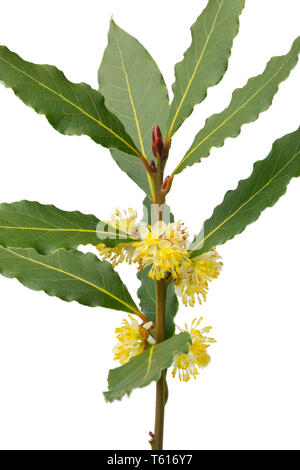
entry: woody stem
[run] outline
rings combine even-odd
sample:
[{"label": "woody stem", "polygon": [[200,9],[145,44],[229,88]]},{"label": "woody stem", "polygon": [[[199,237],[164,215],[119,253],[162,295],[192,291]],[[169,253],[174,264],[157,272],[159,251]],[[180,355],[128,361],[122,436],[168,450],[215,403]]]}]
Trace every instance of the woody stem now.
[{"label": "woody stem", "polygon": [[[154,437],[152,443],[152,450],[162,450],[163,446],[164,420],[164,414],[166,395],[166,370],[162,371],[160,379],[156,383],[156,400],[155,423]],[[156,340],[157,343],[164,341],[165,335],[165,307],[166,285],[163,279],[159,281],[156,281],[156,333],[157,331]]]}]

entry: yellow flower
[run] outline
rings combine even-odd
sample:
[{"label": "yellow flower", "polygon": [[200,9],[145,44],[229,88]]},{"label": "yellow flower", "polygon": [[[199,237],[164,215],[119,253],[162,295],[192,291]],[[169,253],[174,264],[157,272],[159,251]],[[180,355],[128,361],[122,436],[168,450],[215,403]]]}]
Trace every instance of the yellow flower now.
[{"label": "yellow flower", "polygon": [[135,252],[136,247],[140,243],[136,242],[132,242],[130,243],[122,243],[114,247],[110,248],[103,244],[100,244],[96,247],[100,255],[103,260],[109,260],[114,267],[123,262],[124,260],[130,264],[132,263]]},{"label": "yellow flower", "polygon": [[145,227],[140,232],[144,239],[136,248],[135,253],[134,261],[140,264],[139,269],[143,269],[148,266],[152,265],[149,275],[152,279],[160,280],[165,277],[167,273],[171,273],[174,279],[181,275],[183,271],[190,263],[189,257],[186,249],[186,243],[187,235],[181,223],[167,225],[162,221],[155,224],[151,231]]},{"label": "yellow flower", "polygon": [[[121,262],[125,261],[131,264],[134,255],[135,249],[139,242],[132,242],[130,243],[121,243],[115,247],[110,248],[104,244],[100,244],[96,247],[102,259],[105,260],[109,260],[112,264],[113,267],[117,266]],[[136,221],[137,217],[137,212],[129,208],[128,211],[123,211],[123,215],[118,209],[116,209],[110,220],[104,222],[120,231],[127,234],[131,237],[135,238],[139,236],[138,225]]]},{"label": "yellow flower", "polygon": [[116,328],[116,332],[118,341],[117,345],[114,347],[113,351],[115,355],[113,360],[119,361],[122,365],[128,362],[130,358],[135,356],[143,352],[147,347],[147,343],[155,344],[154,338],[150,335],[148,330],[153,325],[151,321],[142,326],[130,315],[129,315],[131,322],[129,323],[125,318],[122,322],[122,326],[120,328]]},{"label": "yellow flower", "polygon": [[181,296],[184,305],[195,306],[195,296],[201,305],[201,297],[205,302],[208,290],[208,282],[219,276],[223,263],[219,261],[220,257],[214,248],[212,250],[199,256],[193,258],[183,273],[175,282],[175,290],[178,296]]},{"label": "yellow flower", "polygon": [[114,214],[112,215],[110,220],[105,222],[108,224],[113,227],[114,227],[122,232],[134,237],[138,235],[137,212],[130,208],[128,210],[124,210],[123,213],[118,209],[116,209]]},{"label": "yellow flower", "polygon": [[188,382],[192,375],[195,379],[199,373],[198,369],[206,367],[210,361],[210,357],[207,352],[207,348],[216,340],[207,336],[212,327],[206,327],[200,330],[198,327],[203,318],[198,319],[193,319],[190,330],[188,328],[187,323],[185,326],[186,331],[190,333],[192,343],[187,354],[177,354],[174,359],[174,368],[172,372],[173,377],[175,378],[177,371],[180,381]]},{"label": "yellow flower", "polygon": [[139,271],[151,265],[148,276],[155,280],[160,280],[171,275],[175,282],[175,288],[177,295],[181,296],[184,305],[194,306],[197,298],[200,304],[202,299],[206,300],[208,288],[208,282],[219,276],[222,265],[215,249],[191,259],[188,250],[188,234],[182,222],[171,223],[167,224],[163,221],[159,221],[152,227],[142,223],[137,223],[137,213],[131,209],[122,213],[118,209],[107,223],[119,230],[126,233],[137,241],[126,243],[121,243],[115,247],[110,248],[100,243],[97,248],[102,259],[110,261],[114,267],[125,260],[130,264],[134,262],[139,264]]},{"label": "yellow flower", "polygon": [[182,248],[182,250],[186,250],[188,245],[188,239],[189,235],[183,223],[179,220],[178,222],[166,225],[165,230],[165,238],[166,238],[172,242],[172,244],[176,244]]}]

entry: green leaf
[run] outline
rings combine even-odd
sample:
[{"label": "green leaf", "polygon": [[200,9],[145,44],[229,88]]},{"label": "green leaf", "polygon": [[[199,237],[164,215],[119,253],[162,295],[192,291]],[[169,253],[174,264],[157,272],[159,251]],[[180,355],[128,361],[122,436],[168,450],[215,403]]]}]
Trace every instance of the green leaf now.
[{"label": "green leaf", "polygon": [[174,99],[171,105],[169,119],[167,140],[169,141],[173,135],[192,112],[195,105],[204,100],[207,94],[207,89],[219,83],[227,69],[229,56],[230,56],[233,40],[238,32],[239,26],[239,16],[243,9],[245,0],[210,0],[207,6],[195,23],[191,28],[192,38],[192,43],[188,50],[185,52],[183,61],[179,63],[175,66],[176,81],[173,85]]},{"label": "green leaf", "polygon": [[[148,276],[149,271],[152,267],[147,267],[138,273],[137,276],[141,283],[141,285],[137,292],[140,300],[140,306],[142,311],[148,319],[154,323],[156,322],[156,286],[155,281]],[[165,335],[167,339],[174,335],[175,328],[174,319],[177,313],[179,306],[178,300],[174,288],[174,283],[172,282],[168,287],[167,291],[166,300],[165,329]]]},{"label": "green leaf", "polygon": [[74,249],[81,245],[97,245],[101,243],[111,247],[124,243],[135,241],[126,234],[118,231],[114,228],[99,220],[95,216],[83,214],[77,211],[71,212],[61,210],[52,205],[43,205],[37,202],[23,201],[9,204],[0,204],[0,244],[5,247],[30,248],[34,248],[39,254],[48,254],[61,248],[70,249]]},{"label": "green leaf", "polygon": [[225,139],[229,137],[236,137],[240,132],[243,124],[255,121],[258,117],[260,113],[268,109],[272,102],[274,96],[278,90],[279,84],[289,76],[290,72],[297,63],[300,50],[300,36],[294,42],[290,51],[287,55],[273,58],[269,61],[265,70],[261,75],[251,78],[243,88],[238,89],[233,92],[232,99],[228,107],[223,112],[211,116],[206,122],[205,126],[196,136],[192,145],[173,173],[179,173],[186,167],[198,162],[203,158],[208,156],[212,147],[221,147],[224,143]]},{"label": "green leaf", "polygon": [[162,371],[172,365],[173,360],[175,353],[188,353],[189,347],[191,343],[190,336],[186,331],[169,339],[157,345],[151,347],[142,353],[134,357],[125,365],[109,371],[108,380],[108,391],[104,393],[105,399],[110,402],[121,399],[126,393],[129,396],[133,389],[147,386],[153,381],[157,381],[160,377]]},{"label": "green leaf", "polygon": [[[104,53],[103,59],[99,69],[99,88],[105,99],[105,104],[122,122],[127,132],[131,135],[136,146],[141,149],[143,155],[149,159],[152,153],[152,129],[158,124],[165,135],[169,109],[168,92],[163,78],[154,60],[141,44],[133,37],[123,30],[112,20],[108,37],[108,45]],[[149,191],[149,181],[144,167],[139,167],[144,180],[144,185],[148,184],[147,195]],[[129,171],[124,170],[130,175]]]},{"label": "green leaf", "polygon": [[49,256],[39,255],[34,249],[25,249],[7,248],[0,246],[0,273],[9,278],[17,278],[22,284],[31,289],[45,291],[48,295],[55,296],[66,301],[76,301],[84,305],[92,307],[104,307],[136,314],[140,313],[129,293],[119,276],[108,262],[102,262],[94,255],[90,253],[86,254],[76,251],[59,250]]},{"label": "green leaf", "polygon": [[67,80],[63,73],[53,66],[47,65],[38,65],[25,61],[5,47],[0,45],[0,79],[7,87],[12,88],[15,94],[27,105],[31,107],[37,112],[45,115],[52,126],[61,133],[67,135],[87,135],[95,141],[105,147],[118,149],[136,157],[140,155],[132,140],[126,132],[122,124],[117,117],[107,110],[104,104],[104,98],[101,93],[93,89],[85,83],[75,84]]},{"label": "green leaf", "polygon": [[244,180],[240,181],[236,189],[227,193],[222,203],[216,207],[210,219],[207,220],[204,225],[204,235],[198,243],[194,244],[191,256],[193,257],[208,251],[213,247],[224,243],[243,231],[247,225],[257,220],[263,210],[274,205],[277,201],[286,191],[289,181],[294,177],[300,176],[300,129],[281,138],[274,143],[271,151],[267,158],[261,161],[255,163],[253,172],[249,178]]}]

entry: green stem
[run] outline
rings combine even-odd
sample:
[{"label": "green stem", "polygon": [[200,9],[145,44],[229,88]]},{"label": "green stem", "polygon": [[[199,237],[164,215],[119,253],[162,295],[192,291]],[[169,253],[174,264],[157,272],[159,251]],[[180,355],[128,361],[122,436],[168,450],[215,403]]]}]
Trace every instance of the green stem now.
[{"label": "green stem", "polygon": [[[164,422],[164,412],[165,408],[167,391],[166,376],[166,370],[163,370],[160,378],[156,383],[156,397],[155,420],[155,426],[154,435],[150,442],[153,450],[163,450]],[[166,294],[168,286],[166,281],[163,279],[156,282],[156,343],[164,342],[165,337],[165,314]],[[161,190],[163,181],[164,163],[161,157],[158,157],[157,162],[157,173],[155,179],[155,203],[161,205],[165,203],[165,197]],[[156,220],[162,220],[162,212],[160,209],[156,215]]]}]

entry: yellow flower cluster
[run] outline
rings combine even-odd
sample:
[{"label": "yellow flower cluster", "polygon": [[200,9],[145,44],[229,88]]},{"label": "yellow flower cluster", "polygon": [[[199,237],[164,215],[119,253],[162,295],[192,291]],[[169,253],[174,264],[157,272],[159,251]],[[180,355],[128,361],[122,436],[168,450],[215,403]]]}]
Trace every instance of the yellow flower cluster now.
[{"label": "yellow flower cluster", "polygon": [[116,329],[117,338],[119,342],[113,349],[114,355],[114,360],[119,361],[122,365],[128,362],[130,358],[135,356],[139,354],[144,351],[147,347],[147,343],[151,344],[155,344],[154,338],[150,335],[148,330],[152,327],[152,322],[149,322],[143,325],[139,325],[136,319],[129,315],[130,319],[130,324],[125,318],[123,321],[121,327]]},{"label": "yellow flower cluster", "polygon": [[137,236],[138,234],[138,225],[136,221],[137,217],[137,212],[135,211],[131,208],[130,207],[127,211],[123,211],[124,217],[119,209],[116,209],[110,220],[111,221],[106,222],[113,227],[114,227],[122,232],[132,235],[136,234]]},{"label": "yellow flower cluster", "polygon": [[144,226],[142,234],[144,239],[135,250],[135,254],[134,261],[139,263],[139,270],[143,269],[148,266],[152,266],[149,275],[152,279],[159,280],[165,278],[167,273],[170,273],[174,279],[179,277],[190,262],[188,254],[185,248],[186,242],[186,233],[184,227],[180,222],[176,224],[174,223],[166,225],[164,221],[156,223],[151,230]]},{"label": "yellow flower cluster", "polygon": [[[185,306],[194,306],[197,298],[200,304],[206,297],[210,280],[217,278],[222,268],[222,263],[218,254],[214,248],[209,251],[194,258],[190,258],[188,235],[184,226],[181,222],[167,224],[162,221],[156,223],[153,227],[137,222],[137,213],[131,209],[122,214],[118,209],[107,223],[137,241],[126,243],[122,243],[112,248],[107,247],[103,244],[96,246],[102,259],[110,260],[114,266],[123,261],[138,263],[140,270],[150,266],[149,276],[155,280],[172,277],[177,295],[181,297]],[[211,361],[206,349],[216,340],[207,336],[212,327],[198,329],[202,318],[194,319],[190,328],[185,324],[185,330],[189,332],[192,343],[187,354],[177,354],[174,358],[173,378],[178,372],[179,380],[187,382],[192,377],[196,378],[199,373],[199,369],[206,367]],[[141,325],[129,314],[130,322],[124,319],[121,327],[116,329],[117,338],[118,342],[113,350],[115,359],[123,365],[133,357],[145,351],[149,345],[155,344],[155,340],[148,330],[153,326],[152,322]]]},{"label": "yellow flower cluster", "polygon": [[175,290],[178,296],[182,298],[184,305],[189,306],[195,306],[195,296],[201,305],[201,297],[205,302],[208,289],[208,282],[218,277],[223,264],[219,260],[219,256],[215,249],[212,250],[192,259],[190,263],[182,274],[175,282]]},{"label": "yellow flower cluster", "polygon": [[[102,259],[109,260],[112,264],[113,268],[114,267],[125,261],[131,264],[134,254],[136,246],[140,243],[137,240],[137,243],[121,243],[115,247],[111,248],[108,247],[104,244],[99,244],[97,248]],[[130,208],[129,207],[128,211],[124,211],[123,214],[117,209],[115,211],[110,220],[105,222],[106,223],[123,233],[128,235],[130,237],[139,239],[139,225],[137,222],[137,212]]]},{"label": "yellow flower cluster", "polygon": [[122,214],[118,209],[107,223],[125,233],[136,241],[128,243],[122,243],[112,248],[106,247],[103,243],[97,246],[101,258],[108,260],[115,266],[124,261],[138,263],[140,271],[150,265],[149,277],[155,280],[171,277],[175,280],[175,288],[177,295],[181,297],[185,306],[194,306],[196,299],[200,302],[206,299],[209,281],[218,277],[221,270],[222,264],[215,249],[194,258],[190,258],[188,235],[182,222],[171,223],[167,224],[162,221],[156,223],[153,227],[137,222],[137,213],[130,209]]},{"label": "yellow flower cluster", "polygon": [[[210,361],[210,357],[207,352],[207,348],[216,341],[212,338],[207,336],[212,327],[199,328],[202,318],[193,320],[190,328],[185,324],[185,331],[189,332],[192,343],[187,354],[177,354],[174,358],[174,367],[172,373],[174,379],[178,371],[179,380],[185,382],[189,381],[191,377],[196,378],[199,374],[199,369],[206,367]],[[118,341],[117,345],[113,349],[115,360],[120,362],[122,365],[128,362],[132,357],[136,356],[146,350],[149,345],[155,344],[155,340],[148,331],[152,326],[152,322],[148,322],[142,326],[133,318],[129,315],[131,323],[124,319],[120,328],[116,328],[116,332]]]},{"label": "yellow flower cluster", "polygon": [[207,352],[207,348],[216,341],[212,338],[206,336],[210,331],[212,327],[207,327],[200,329],[198,328],[202,318],[198,319],[193,319],[190,329],[185,324],[185,329],[189,332],[192,343],[187,354],[177,354],[174,359],[174,368],[171,375],[175,378],[177,371],[180,381],[190,381],[191,376],[195,378],[199,375],[199,369],[206,367],[210,361],[210,357]]}]

